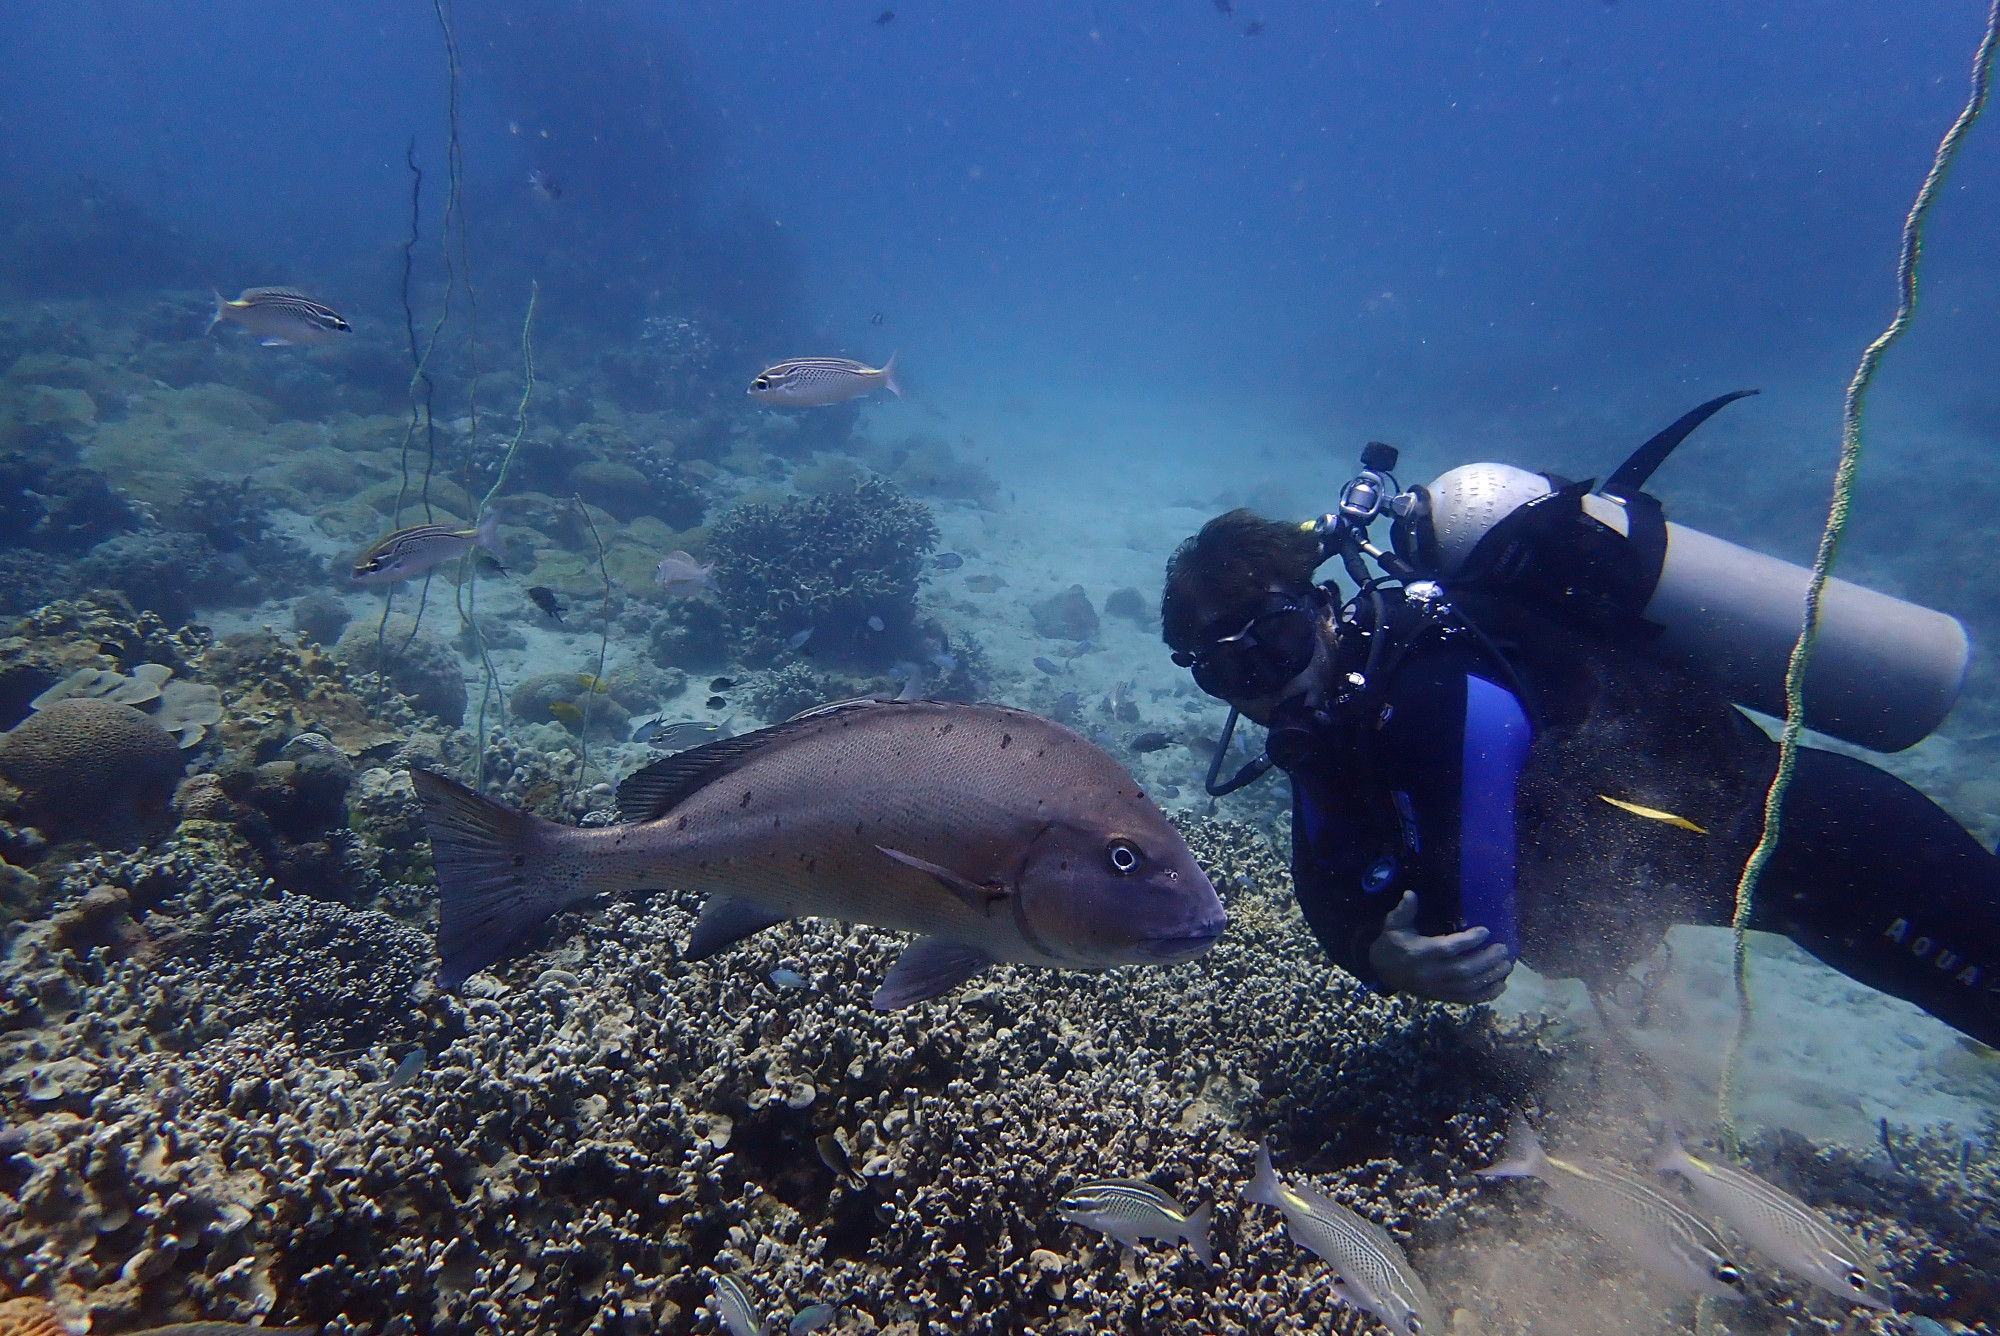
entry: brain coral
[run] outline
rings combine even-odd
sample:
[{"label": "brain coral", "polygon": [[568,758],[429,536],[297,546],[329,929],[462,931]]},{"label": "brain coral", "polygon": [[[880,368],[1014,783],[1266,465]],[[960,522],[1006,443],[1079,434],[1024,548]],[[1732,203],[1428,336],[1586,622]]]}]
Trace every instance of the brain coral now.
[{"label": "brain coral", "polygon": [[149,823],[165,812],[185,762],[176,740],[143,712],[126,705],[99,699],[70,699],[56,702],[0,737],[0,772],[21,789],[25,806],[37,824],[56,830],[120,837]]}]

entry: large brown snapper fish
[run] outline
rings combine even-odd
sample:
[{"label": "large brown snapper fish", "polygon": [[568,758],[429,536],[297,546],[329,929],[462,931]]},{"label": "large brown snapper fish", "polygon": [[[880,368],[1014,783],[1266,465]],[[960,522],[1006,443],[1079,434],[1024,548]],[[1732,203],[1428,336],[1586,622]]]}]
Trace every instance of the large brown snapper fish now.
[{"label": "large brown snapper fish", "polygon": [[618,794],[621,825],[573,829],[506,807],[432,773],[411,771],[429,826],[441,893],[439,982],[449,988],[499,958],[548,916],[600,894],[678,887],[709,894],[685,954],[702,959],[772,924],[794,917],[824,916],[917,933],[872,999],[877,1009],[890,1010],[938,996],[996,962],[1094,970],[1122,964],[1175,962],[1206,952],[1226,927],[1226,911],[1183,840],[1116,762],[1081,737],[1041,717],[1004,707],[920,701],[859,701],[824,707],[774,727],[698,747],[654,764],[625,781]]}]

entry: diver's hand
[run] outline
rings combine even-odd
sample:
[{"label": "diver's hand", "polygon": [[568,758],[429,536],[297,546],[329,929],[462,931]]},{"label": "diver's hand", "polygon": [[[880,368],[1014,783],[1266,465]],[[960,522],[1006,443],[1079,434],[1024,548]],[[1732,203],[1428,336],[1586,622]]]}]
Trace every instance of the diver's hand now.
[{"label": "diver's hand", "polygon": [[1500,994],[1513,965],[1505,945],[1487,942],[1491,933],[1482,926],[1431,938],[1415,931],[1419,899],[1409,890],[1385,918],[1382,932],[1369,949],[1368,960],[1378,976],[1393,991],[1410,993],[1434,1001],[1464,1004],[1488,1002]]}]

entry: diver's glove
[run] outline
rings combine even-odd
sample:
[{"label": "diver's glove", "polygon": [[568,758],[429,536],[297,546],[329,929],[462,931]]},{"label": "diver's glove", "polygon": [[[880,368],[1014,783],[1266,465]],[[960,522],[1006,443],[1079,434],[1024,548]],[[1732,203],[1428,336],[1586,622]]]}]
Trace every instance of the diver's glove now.
[{"label": "diver's glove", "polygon": [[1513,963],[1504,944],[1488,944],[1489,932],[1483,925],[1440,936],[1423,936],[1416,931],[1418,900],[1415,892],[1407,891],[1385,918],[1382,931],[1368,951],[1368,961],[1379,979],[1390,991],[1413,994],[1434,1001],[1464,1004],[1487,1002],[1500,995]]}]

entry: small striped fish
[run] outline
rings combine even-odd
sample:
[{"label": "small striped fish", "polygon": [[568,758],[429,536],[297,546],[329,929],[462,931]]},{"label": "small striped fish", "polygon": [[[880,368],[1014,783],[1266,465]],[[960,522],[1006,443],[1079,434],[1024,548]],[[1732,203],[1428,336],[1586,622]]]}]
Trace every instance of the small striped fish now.
[{"label": "small striped fish", "polygon": [[259,337],[263,346],[314,345],[329,342],[352,331],[350,324],[336,312],[295,289],[283,287],[246,288],[237,300],[226,300],[218,290],[214,292],[215,312],[207,331],[211,333],[224,320],[234,321]]},{"label": "small striped fish", "polygon": [[747,1294],[737,1281],[726,1275],[717,1274],[715,1285],[715,1291],[711,1301],[730,1336],[765,1336],[765,1323],[756,1313]]},{"label": "small striped fish", "polygon": [[871,368],[860,362],[841,358],[805,358],[779,362],[755,377],[747,392],[753,399],[785,406],[819,406],[835,404],[885,388],[900,399],[903,392],[895,377],[896,357],[894,353],[882,368]]},{"label": "small striped fish", "polygon": [[1424,1284],[1411,1267],[1404,1253],[1381,1227],[1311,1188],[1293,1188],[1276,1177],[1267,1147],[1259,1145],[1256,1178],[1244,1194],[1247,1201],[1280,1209],[1292,1240],[1330,1263],[1335,1268],[1334,1291],[1344,1302],[1374,1314],[1400,1336],[1444,1336],[1445,1330]]},{"label": "small striped fish", "polygon": [[1108,1178],[1080,1184],[1061,1199],[1058,1214],[1062,1220],[1100,1231],[1126,1248],[1135,1248],[1141,1239],[1184,1241],[1203,1264],[1213,1265],[1213,1252],[1209,1235],[1210,1204],[1189,1215],[1177,1200],[1149,1182]]},{"label": "small striped fish", "polygon": [[1687,1181],[1697,1199],[1773,1262],[1843,1300],[1877,1310],[1893,1312],[1884,1281],[1864,1246],[1798,1198],[1748,1173],[1723,1163],[1696,1157],[1684,1148],[1677,1131],[1669,1128],[1654,1165],[1656,1171],[1678,1173]]},{"label": "small striped fish", "polygon": [[1555,1205],[1598,1235],[1626,1249],[1649,1271],[1713,1299],[1743,1299],[1744,1272],[1729,1254],[1728,1246],[1705,1221],[1640,1177],[1618,1167],[1583,1158],[1571,1160],[1548,1156],[1525,1120],[1517,1115],[1511,1122],[1503,1161],[1478,1172],[1480,1177],[1533,1177],[1543,1180]]},{"label": "small striped fish", "polygon": [[352,574],[358,584],[384,584],[412,578],[444,562],[455,560],[477,545],[497,558],[503,554],[497,534],[498,512],[489,512],[474,530],[458,530],[442,524],[419,525],[396,531],[375,543],[355,561]]}]

